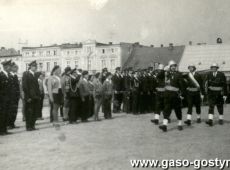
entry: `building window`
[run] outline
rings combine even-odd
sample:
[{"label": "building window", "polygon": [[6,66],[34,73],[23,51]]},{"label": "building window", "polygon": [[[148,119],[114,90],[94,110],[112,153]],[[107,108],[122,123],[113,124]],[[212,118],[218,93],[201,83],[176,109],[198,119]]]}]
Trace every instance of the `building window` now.
[{"label": "building window", "polygon": [[71,54],[69,53],[71,52],[67,51],[67,55]]},{"label": "building window", "polygon": [[114,49],[112,47],[111,52],[114,53]]},{"label": "building window", "polygon": [[57,51],[55,49],[53,54],[54,54],[55,57],[57,55]]},{"label": "building window", "polygon": [[78,53],[77,49],[75,52],[75,55],[79,54]]},{"label": "building window", "polygon": [[49,71],[50,71],[50,62],[45,63],[47,64],[47,66],[46,70]]},{"label": "building window", "polygon": [[29,56],[29,52],[26,52],[25,55],[28,56]]},{"label": "building window", "polygon": [[29,66],[27,62],[26,65],[26,70],[28,70]]},{"label": "building window", "polygon": [[91,60],[89,60],[88,63],[88,70],[91,70]]},{"label": "building window", "polygon": [[43,68],[43,63],[39,63],[39,67],[41,71]]},{"label": "building window", "polygon": [[67,61],[67,66],[70,66],[70,61]]},{"label": "building window", "polygon": [[49,55],[50,55],[50,51],[47,51],[46,54]]},{"label": "building window", "polygon": [[54,62],[54,66],[58,65],[57,64],[57,62]]},{"label": "building window", "polygon": [[106,63],[105,60],[102,60],[102,68],[105,68],[106,67]]},{"label": "building window", "polygon": [[78,68],[78,60],[75,60],[75,68]]},{"label": "building window", "polygon": [[104,54],[105,53],[105,49],[102,49],[102,53]]},{"label": "building window", "polygon": [[41,50],[39,53],[39,56],[42,56],[43,54],[43,52]]},{"label": "building window", "polygon": [[113,59],[112,58],[110,62],[111,68],[112,69],[116,68],[115,67],[115,60]]},{"label": "building window", "polygon": [[87,47],[87,53],[89,53],[93,50],[92,49],[91,47]]},{"label": "building window", "polygon": [[35,51],[33,51],[32,54],[32,56],[35,56]]}]

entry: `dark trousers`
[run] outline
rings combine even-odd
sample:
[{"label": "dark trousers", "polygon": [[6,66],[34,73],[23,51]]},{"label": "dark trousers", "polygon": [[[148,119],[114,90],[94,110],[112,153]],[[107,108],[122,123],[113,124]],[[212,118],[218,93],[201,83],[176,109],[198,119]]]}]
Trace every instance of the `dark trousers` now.
[{"label": "dark trousers", "polygon": [[27,130],[29,128],[34,128],[35,126],[36,119],[37,117],[36,112],[38,108],[38,100],[33,100],[30,102],[26,102],[25,107],[25,112],[26,126]]},{"label": "dark trousers", "polygon": [[94,114],[94,100],[93,95],[90,95],[89,98],[89,117],[92,117]]},{"label": "dark trousers", "polygon": [[140,110],[139,95],[138,91],[137,90],[133,90],[132,93],[132,112],[135,114],[137,114]]},{"label": "dark trousers", "polygon": [[223,95],[220,93],[222,92],[210,91],[208,93],[208,98],[209,110],[209,114],[214,114],[214,107],[216,106],[218,111],[220,115],[223,115],[223,103],[224,105]]},{"label": "dark trousers", "polygon": [[19,99],[14,99],[16,100],[12,100],[10,103],[10,109],[8,117],[8,126],[14,127],[15,125],[16,117],[17,119],[18,105]]},{"label": "dark trousers", "polygon": [[69,107],[70,111],[69,109],[69,122],[73,122],[77,121],[77,120],[81,115],[80,116],[81,112],[81,108],[82,110],[81,105],[81,98],[79,97],[72,97],[71,99],[70,97],[69,104],[70,104]]},{"label": "dark trousers", "polygon": [[118,92],[118,94],[114,94],[113,107],[113,112],[116,113],[121,111],[121,106],[123,99],[123,97],[122,93]]},{"label": "dark trousers", "polygon": [[141,92],[140,99],[140,113],[147,113],[148,111],[148,106],[150,102],[149,99],[149,94],[148,96],[147,92],[143,92],[142,94]]},{"label": "dark trousers", "polygon": [[164,109],[163,116],[164,114],[164,119],[169,119],[171,114],[172,110],[174,110],[177,118],[178,120],[182,120],[181,102],[181,98],[180,100],[178,93],[173,91],[165,91],[164,98]]},{"label": "dark trousers", "polygon": [[40,96],[40,100],[38,102],[38,107],[37,114],[37,118],[42,118],[42,112],[43,106],[44,94],[43,94],[41,95]]},{"label": "dark trousers", "polygon": [[7,131],[8,117],[10,109],[10,101],[2,101],[0,105],[0,133],[6,133]]},{"label": "dark trousers", "polygon": [[104,107],[104,118],[107,119],[112,118],[111,109],[111,105],[112,95],[104,95],[103,98],[103,102],[102,103]]},{"label": "dark trousers", "polygon": [[192,115],[192,110],[194,105],[196,109],[196,113],[199,114],[201,113],[201,101],[200,92],[192,92],[188,91],[187,96],[188,112],[186,113]]},{"label": "dark trousers", "polygon": [[162,113],[164,109],[164,92],[157,92],[155,96],[155,113],[160,115],[161,111]]},{"label": "dark trousers", "polygon": [[50,101],[49,100],[50,106],[50,122],[53,122],[53,103]]},{"label": "dark trousers", "polygon": [[123,108],[124,112],[129,113],[131,112],[132,108],[132,99],[131,92],[127,91],[129,92],[125,92],[123,98]]},{"label": "dark trousers", "polygon": [[81,112],[81,119],[82,121],[86,121],[88,119],[89,115],[89,96],[85,96],[84,99],[85,100],[81,102],[81,109],[82,107]]}]

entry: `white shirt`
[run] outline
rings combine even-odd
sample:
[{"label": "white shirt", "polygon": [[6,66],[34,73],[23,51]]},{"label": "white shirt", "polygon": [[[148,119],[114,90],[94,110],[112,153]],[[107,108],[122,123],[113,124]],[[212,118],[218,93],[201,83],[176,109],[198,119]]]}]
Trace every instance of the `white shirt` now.
[{"label": "white shirt", "polygon": [[213,76],[216,77],[217,73],[218,72],[213,72]]},{"label": "white shirt", "polygon": [[13,77],[15,74],[16,73],[10,72],[10,73]]}]

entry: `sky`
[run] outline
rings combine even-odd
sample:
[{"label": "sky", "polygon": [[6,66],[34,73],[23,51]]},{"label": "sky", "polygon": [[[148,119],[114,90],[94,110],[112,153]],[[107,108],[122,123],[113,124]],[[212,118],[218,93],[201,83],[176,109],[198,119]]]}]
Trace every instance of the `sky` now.
[{"label": "sky", "polygon": [[41,44],[46,45],[66,43],[72,43],[85,41],[89,39],[94,39],[100,42],[106,43],[111,42],[117,43],[122,42],[140,42],[141,44],[159,46],[163,43],[166,47],[170,42],[176,45],[186,45],[190,40],[195,44],[201,42],[209,44],[215,44],[217,37],[221,37],[224,43],[230,43],[230,0],[0,0],[0,47],[12,48],[19,48],[19,42],[22,43],[28,41],[28,46],[38,46]]}]

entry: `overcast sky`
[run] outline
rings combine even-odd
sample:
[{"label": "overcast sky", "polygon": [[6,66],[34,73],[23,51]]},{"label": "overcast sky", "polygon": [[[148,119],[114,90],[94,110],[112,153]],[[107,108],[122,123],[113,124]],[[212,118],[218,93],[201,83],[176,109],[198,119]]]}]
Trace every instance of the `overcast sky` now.
[{"label": "overcast sky", "polygon": [[205,42],[209,44],[214,44],[217,37],[222,37],[224,43],[230,43],[230,0],[0,0],[0,46],[4,46],[8,48],[13,47],[17,48],[19,40],[23,41],[28,40],[30,46],[42,44],[47,45],[57,43],[57,44],[69,42],[71,43],[84,41],[88,39],[95,39],[100,42],[138,42],[148,45],[152,44],[156,46],[163,44],[167,45],[171,42],[178,45],[187,44],[191,39],[194,43],[201,42]]}]

